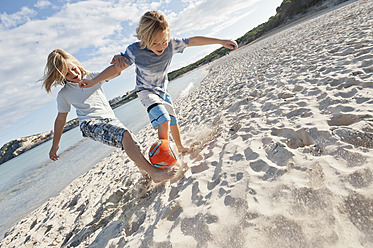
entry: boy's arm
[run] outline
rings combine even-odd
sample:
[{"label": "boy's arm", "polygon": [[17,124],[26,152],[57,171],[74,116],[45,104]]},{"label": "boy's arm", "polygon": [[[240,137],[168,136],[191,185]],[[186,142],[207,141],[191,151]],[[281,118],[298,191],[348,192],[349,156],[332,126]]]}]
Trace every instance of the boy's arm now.
[{"label": "boy's arm", "polygon": [[58,114],[55,121],[54,128],[54,133],[52,147],[50,150],[49,155],[50,159],[54,161],[58,160],[59,156],[57,156],[57,152],[59,148],[59,143],[61,138],[68,113],[58,113]]},{"label": "boy's arm", "polygon": [[84,79],[79,82],[79,87],[82,88],[89,88],[104,80],[109,80],[118,76],[122,73],[121,72],[124,68],[122,69],[117,66],[115,64],[108,67],[95,77],[94,78],[90,80],[88,79]]},{"label": "boy's arm", "polygon": [[199,46],[213,44],[219,44],[229,49],[233,49],[238,48],[236,41],[232,40],[222,39],[207,37],[200,36],[197,36],[189,38],[189,45],[187,46]]}]

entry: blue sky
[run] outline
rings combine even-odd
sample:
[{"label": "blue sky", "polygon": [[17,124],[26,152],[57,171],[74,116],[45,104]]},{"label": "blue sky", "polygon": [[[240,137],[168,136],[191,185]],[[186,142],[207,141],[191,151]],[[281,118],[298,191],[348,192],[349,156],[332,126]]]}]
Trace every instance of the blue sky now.
[{"label": "blue sky", "polygon": [[[59,88],[53,88],[52,93],[47,94],[38,81],[43,75],[47,56],[54,48],[62,48],[75,56],[89,71],[100,71],[107,67],[114,54],[124,50],[130,44],[136,41],[134,35],[140,16],[148,10],[161,10],[166,14],[169,20],[171,29],[171,35],[175,37],[189,37],[199,35],[236,39],[240,37],[254,27],[268,20],[269,17],[275,14],[275,9],[281,4],[282,0],[171,0],[155,1],[137,0],[90,0],[86,1],[68,0],[14,0],[0,2],[0,78],[1,82],[0,99],[0,146],[11,140],[51,130],[57,113],[55,99]],[[108,99],[124,94],[135,87],[134,72],[133,67],[124,71],[121,76],[104,85],[104,89]],[[215,45],[187,48],[183,54],[174,55],[170,70],[174,70],[198,60],[219,47]],[[68,120],[77,117],[73,110],[69,115]]]}]

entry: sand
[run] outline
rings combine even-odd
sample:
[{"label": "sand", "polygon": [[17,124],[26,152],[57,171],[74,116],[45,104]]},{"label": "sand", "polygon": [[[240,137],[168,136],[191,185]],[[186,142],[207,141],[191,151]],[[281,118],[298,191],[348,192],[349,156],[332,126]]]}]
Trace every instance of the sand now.
[{"label": "sand", "polygon": [[[0,247],[243,247],[373,247],[373,41],[373,1],[360,0],[291,26],[250,45],[239,49],[210,65],[208,75],[196,89],[176,104],[183,139],[194,151],[181,156],[179,164],[190,168],[181,179],[157,184],[151,183],[121,151],[115,151],[89,171],[74,181],[60,193],[15,225],[1,241]],[[146,150],[156,140],[155,131],[148,127],[137,135]]]}]

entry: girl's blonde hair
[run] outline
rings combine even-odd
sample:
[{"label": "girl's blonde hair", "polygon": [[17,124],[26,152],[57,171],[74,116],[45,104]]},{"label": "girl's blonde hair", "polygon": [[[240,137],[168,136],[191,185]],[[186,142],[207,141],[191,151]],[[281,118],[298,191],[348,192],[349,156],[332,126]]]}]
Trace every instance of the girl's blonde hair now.
[{"label": "girl's blonde hair", "polygon": [[64,85],[66,80],[65,77],[68,72],[68,66],[67,62],[69,61],[76,65],[79,68],[83,75],[87,74],[87,72],[76,58],[62,49],[55,49],[48,55],[47,62],[44,72],[44,77],[40,80],[48,93],[52,92],[51,91],[51,86]]},{"label": "girl's blonde hair", "polygon": [[169,24],[166,17],[164,13],[160,11],[148,11],[141,17],[139,25],[136,30],[136,36],[140,41],[140,48],[143,49],[146,47],[150,48],[153,43],[155,38],[159,31],[165,31],[165,29],[168,33],[168,40],[170,37],[170,33]]}]

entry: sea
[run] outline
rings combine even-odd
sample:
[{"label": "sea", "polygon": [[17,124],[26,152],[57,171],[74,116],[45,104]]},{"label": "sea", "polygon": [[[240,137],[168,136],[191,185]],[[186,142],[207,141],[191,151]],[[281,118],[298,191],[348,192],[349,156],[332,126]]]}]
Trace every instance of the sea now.
[{"label": "sea", "polygon": [[[59,146],[59,153],[60,159],[57,161],[51,161],[48,154],[51,147],[52,141],[46,142],[0,165],[0,240],[3,238],[5,233],[17,222],[26,216],[44,203],[50,198],[57,195],[76,178],[90,170],[93,166],[111,153],[117,149],[86,138],[82,137],[79,127],[69,130],[63,134]],[[129,130],[136,134],[142,129],[149,125],[149,120],[145,109],[140,102],[138,98],[115,109],[114,110],[115,114]],[[168,86],[168,90],[174,102],[188,94],[194,88],[199,84],[208,73],[207,67],[202,67],[170,82]]]}]

